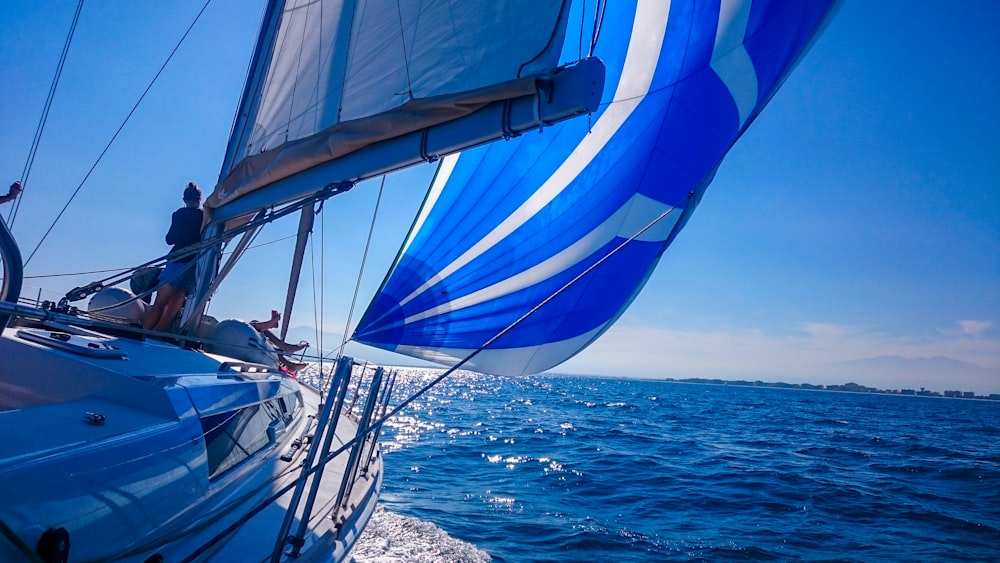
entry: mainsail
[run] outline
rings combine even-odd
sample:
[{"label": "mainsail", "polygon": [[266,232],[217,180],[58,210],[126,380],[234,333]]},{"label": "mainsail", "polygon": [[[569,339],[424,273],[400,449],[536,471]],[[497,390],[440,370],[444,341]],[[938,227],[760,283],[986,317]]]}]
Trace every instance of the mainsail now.
[{"label": "mainsail", "polygon": [[[298,174],[383,141],[388,141],[472,114],[490,104],[538,94],[541,81],[556,73],[567,22],[569,2],[539,2],[535,0],[484,0],[400,2],[393,0],[271,0],[218,185],[206,202],[206,208],[218,209],[255,191],[271,187]],[[293,200],[319,188],[313,176],[297,184],[286,183],[261,200],[260,207]],[[345,175],[336,170],[323,176],[329,181],[355,181],[380,171],[368,170]],[[474,138],[464,146],[491,140]],[[496,129],[509,125],[497,120]],[[433,152],[415,157],[434,158]],[[421,149],[430,151],[425,138]]]},{"label": "mainsail", "polygon": [[593,53],[608,67],[601,107],[589,120],[570,121],[513,140],[468,151],[442,161],[427,198],[397,258],[353,336],[358,342],[451,365],[475,353],[468,368],[498,375],[542,372],[568,359],[599,337],[622,314],[648,279],[659,258],[689,218],[725,154],[763,108],[833,12],[837,0],[621,1],[599,4],[599,36]]},{"label": "mainsail", "polygon": [[[594,111],[603,92],[604,67],[596,57],[558,65],[571,1],[541,2],[534,0],[424,0],[415,3],[392,0],[269,0],[217,186],[204,204],[211,217],[202,237],[210,240],[255,215],[266,221],[267,209],[321,200],[350,188],[358,181]],[[193,323],[223,276],[215,276],[221,248],[214,246],[204,250],[198,260],[196,299],[189,300],[183,317],[186,327]]]}]

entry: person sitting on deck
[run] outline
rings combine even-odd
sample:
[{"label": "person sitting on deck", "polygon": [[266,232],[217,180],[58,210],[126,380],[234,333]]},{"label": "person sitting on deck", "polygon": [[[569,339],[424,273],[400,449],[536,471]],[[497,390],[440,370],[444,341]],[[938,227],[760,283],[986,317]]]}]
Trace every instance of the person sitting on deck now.
[{"label": "person sitting on deck", "polygon": [[279,326],[280,318],[280,314],[275,310],[272,309],[270,319],[266,321],[258,321],[254,320],[250,322],[251,326],[266,338],[268,342],[280,352],[278,355],[279,364],[290,371],[295,372],[305,367],[306,363],[301,363],[293,362],[286,358],[284,354],[293,354],[298,353],[305,349],[310,345],[306,342],[300,342],[297,346],[286,342],[271,332],[271,331]]}]

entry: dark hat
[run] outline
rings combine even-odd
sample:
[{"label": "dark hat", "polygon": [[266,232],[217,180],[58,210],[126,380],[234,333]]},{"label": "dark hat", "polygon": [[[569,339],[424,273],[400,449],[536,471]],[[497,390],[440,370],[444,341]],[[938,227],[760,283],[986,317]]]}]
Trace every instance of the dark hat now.
[{"label": "dark hat", "polygon": [[201,199],[202,193],[199,187],[193,182],[189,182],[183,193],[183,201],[197,201]]}]

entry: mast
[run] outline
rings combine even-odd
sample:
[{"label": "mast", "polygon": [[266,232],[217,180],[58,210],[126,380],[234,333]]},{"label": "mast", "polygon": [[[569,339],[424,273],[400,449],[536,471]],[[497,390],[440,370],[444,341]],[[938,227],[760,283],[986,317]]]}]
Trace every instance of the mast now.
[{"label": "mast", "polygon": [[313,228],[315,213],[315,203],[302,207],[292,264],[280,328],[280,339],[285,341],[290,323],[291,314],[299,281],[306,243]]}]

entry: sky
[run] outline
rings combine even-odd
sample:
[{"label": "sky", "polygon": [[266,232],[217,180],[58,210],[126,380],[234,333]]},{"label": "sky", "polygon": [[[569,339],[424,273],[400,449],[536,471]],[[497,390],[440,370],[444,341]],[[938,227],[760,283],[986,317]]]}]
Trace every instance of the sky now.
[{"label": "sky", "polygon": [[[698,377],[833,384],[851,381],[877,387],[1000,392],[1000,108],[1000,35],[995,31],[1000,5],[992,1],[846,0],[826,30],[751,128],[730,152],[695,214],[627,313],[595,344],[553,372],[644,377]],[[68,289],[107,275],[48,276],[133,266],[166,253],[163,237],[186,182],[195,180],[208,192],[216,181],[256,32],[261,1],[213,0],[101,161],[99,156],[202,6],[203,1],[91,0],[84,7],[12,228],[27,260],[24,296],[56,299]],[[357,278],[380,184],[370,181],[331,201],[317,226],[292,323],[338,334],[357,321],[392,261],[434,171],[427,166],[388,177],[362,278]],[[0,190],[22,175],[77,2],[13,0],[0,4],[0,76],[6,77],[0,105]],[[264,231],[213,301],[211,313],[220,318],[262,318],[283,301],[294,218]],[[359,346],[350,353],[380,361],[413,363]],[[35,253],[34,249],[77,187],[80,191]],[[349,311],[356,284],[360,287],[355,312]]]}]

